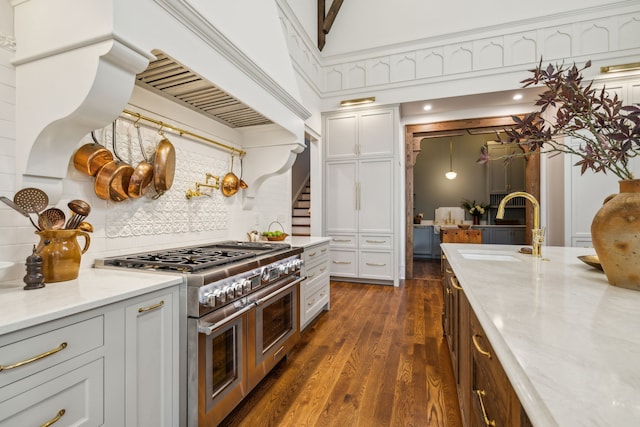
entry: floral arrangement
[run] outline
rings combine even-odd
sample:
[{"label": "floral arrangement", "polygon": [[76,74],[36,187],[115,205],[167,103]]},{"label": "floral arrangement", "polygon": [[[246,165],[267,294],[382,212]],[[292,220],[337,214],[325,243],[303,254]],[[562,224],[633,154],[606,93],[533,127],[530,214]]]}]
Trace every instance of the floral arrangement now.
[{"label": "floral arrangement", "polygon": [[469,214],[475,217],[479,217],[485,214],[486,210],[490,205],[483,203],[476,203],[476,200],[471,201],[464,199],[461,205]]},{"label": "floral arrangement", "polygon": [[[513,129],[505,129],[510,141],[528,147],[530,152],[524,152],[524,156],[537,152],[559,152],[577,155],[581,158],[574,166],[580,166],[582,175],[588,168],[595,172],[612,173],[622,180],[629,180],[634,178],[628,164],[629,159],[640,155],[640,105],[624,106],[615,94],[612,99],[604,88],[598,89],[592,87],[592,81],[583,86],[582,71],[592,65],[590,60],[580,69],[575,65],[568,67],[561,65],[542,67],[542,60],[535,69],[529,71],[534,75],[520,82],[526,87],[541,84],[547,87],[535,104],[540,109],[521,117],[513,116],[514,123]],[[570,137],[581,142],[579,145],[562,143],[557,137]],[[481,153],[478,163],[485,163],[490,159],[485,148]]]}]

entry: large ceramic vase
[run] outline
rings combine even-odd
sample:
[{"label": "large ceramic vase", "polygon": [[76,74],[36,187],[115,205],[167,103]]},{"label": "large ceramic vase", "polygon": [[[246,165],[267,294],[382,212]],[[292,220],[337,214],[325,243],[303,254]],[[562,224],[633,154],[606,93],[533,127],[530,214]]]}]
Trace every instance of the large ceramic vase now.
[{"label": "large ceramic vase", "polygon": [[640,180],[624,180],[619,182],[620,193],[608,197],[594,218],[591,227],[592,242],[597,255],[610,284],[616,286],[640,291]]}]

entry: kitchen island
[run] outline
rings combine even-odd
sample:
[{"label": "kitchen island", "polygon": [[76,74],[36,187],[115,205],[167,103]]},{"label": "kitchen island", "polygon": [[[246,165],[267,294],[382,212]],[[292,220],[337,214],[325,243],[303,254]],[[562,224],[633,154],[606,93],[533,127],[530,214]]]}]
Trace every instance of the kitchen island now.
[{"label": "kitchen island", "polygon": [[[640,292],[610,286],[602,272],[581,262],[576,256],[593,254],[592,250],[581,248],[542,247],[542,258],[534,258],[517,252],[518,246],[498,245],[443,244],[444,262],[456,287],[463,294],[461,300],[470,309],[469,320],[458,323],[460,339],[456,357],[459,364],[459,385],[468,382],[470,400],[481,394],[478,405],[461,402],[464,411],[472,412],[490,397],[475,390],[476,375],[465,380],[465,372],[474,372],[464,352],[474,353],[472,363],[484,358],[481,340],[487,338],[485,347],[493,349],[493,358],[498,360],[528,419],[535,426],[636,426],[640,417],[640,366],[636,359],[640,351]],[[473,334],[473,324],[476,318],[483,334]]]}]

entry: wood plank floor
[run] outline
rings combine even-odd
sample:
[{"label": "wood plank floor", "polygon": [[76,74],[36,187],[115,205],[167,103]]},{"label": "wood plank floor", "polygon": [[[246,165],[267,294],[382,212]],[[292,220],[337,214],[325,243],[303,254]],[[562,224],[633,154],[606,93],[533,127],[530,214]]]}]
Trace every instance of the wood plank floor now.
[{"label": "wood plank floor", "polygon": [[456,390],[446,341],[443,337],[441,322],[442,302],[439,261],[415,261],[414,274],[418,279],[409,280],[399,287],[331,282],[331,311],[323,312],[302,334],[302,340],[286,360],[282,361],[223,422],[222,426],[402,426],[461,427]]}]

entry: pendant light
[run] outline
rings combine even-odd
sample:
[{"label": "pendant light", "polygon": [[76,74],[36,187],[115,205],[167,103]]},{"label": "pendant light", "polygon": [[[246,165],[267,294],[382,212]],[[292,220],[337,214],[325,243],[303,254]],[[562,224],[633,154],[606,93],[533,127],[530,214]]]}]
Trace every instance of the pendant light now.
[{"label": "pendant light", "polygon": [[452,139],[450,136],[450,169],[445,175],[447,179],[452,180],[456,178],[457,174],[454,170],[453,172],[452,163]]}]

